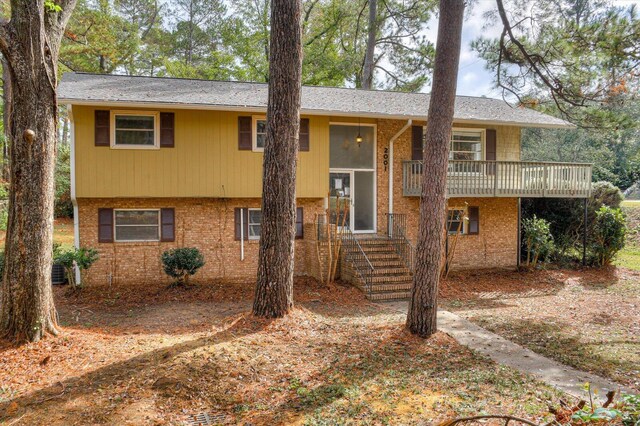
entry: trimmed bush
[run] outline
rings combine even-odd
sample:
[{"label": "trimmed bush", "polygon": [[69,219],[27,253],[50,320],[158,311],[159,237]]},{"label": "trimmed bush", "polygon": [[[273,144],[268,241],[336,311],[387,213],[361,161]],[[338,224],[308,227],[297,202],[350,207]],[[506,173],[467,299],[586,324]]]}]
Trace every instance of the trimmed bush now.
[{"label": "trimmed bush", "polygon": [[526,259],[526,266],[531,267],[535,267],[539,261],[541,261],[548,257],[554,250],[554,240],[550,228],[549,222],[534,215],[532,218],[522,220],[522,225],[527,256]]},{"label": "trimmed bush", "polygon": [[193,275],[205,264],[204,257],[200,251],[196,248],[177,248],[171,250],[165,251],[162,255],[161,259],[163,264],[164,270],[167,275],[175,279],[174,285],[188,285],[189,277]]},{"label": "trimmed bush", "polygon": [[626,218],[623,212],[618,208],[613,208],[603,205],[596,213],[596,217],[592,229],[591,242],[592,240],[591,249],[595,264],[601,266],[609,265],[617,253],[624,247],[626,230]]}]

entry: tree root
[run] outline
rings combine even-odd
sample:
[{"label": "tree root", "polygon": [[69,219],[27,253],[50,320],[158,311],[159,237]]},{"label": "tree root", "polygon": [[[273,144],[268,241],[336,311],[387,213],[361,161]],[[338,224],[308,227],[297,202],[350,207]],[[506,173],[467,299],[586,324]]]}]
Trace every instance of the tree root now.
[{"label": "tree root", "polygon": [[528,420],[508,415],[481,415],[477,416],[467,417],[458,418],[446,421],[439,424],[438,426],[452,426],[461,423],[467,422],[471,422],[476,420],[489,419],[500,419],[505,420],[505,426],[507,426],[511,421],[515,422],[519,422],[531,426],[539,426],[539,425]]}]

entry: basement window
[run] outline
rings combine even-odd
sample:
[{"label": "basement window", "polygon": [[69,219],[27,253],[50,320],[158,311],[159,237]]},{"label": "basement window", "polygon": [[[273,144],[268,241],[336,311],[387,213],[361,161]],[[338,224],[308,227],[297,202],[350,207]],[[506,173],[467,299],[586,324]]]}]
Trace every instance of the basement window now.
[{"label": "basement window", "polygon": [[260,209],[250,208],[248,211],[248,238],[251,240],[259,240],[261,233],[262,213]]},{"label": "basement window", "polygon": [[115,241],[139,242],[144,241],[160,241],[160,209],[147,209],[145,210],[114,210],[115,237]]},{"label": "basement window", "polygon": [[447,230],[450,235],[461,234],[466,234],[466,220],[465,213],[464,209],[448,209],[447,226]]},{"label": "basement window", "polygon": [[154,148],[158,146],[158,136],[159,132],[157,128],[159,122],[158,117],[158,113],[150,112],[142,112],[136,111],[134,112],[112,112],[112,127],[113,131],[112,138],[112,147],[135,148]]}]

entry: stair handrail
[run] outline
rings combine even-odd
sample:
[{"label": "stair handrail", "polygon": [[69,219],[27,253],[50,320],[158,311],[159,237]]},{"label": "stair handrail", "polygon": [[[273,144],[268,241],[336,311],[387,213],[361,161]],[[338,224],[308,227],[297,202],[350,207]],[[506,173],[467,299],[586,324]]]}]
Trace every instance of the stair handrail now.
[{"label": "stair handrail", "polygon": [[412,244],[406,235],[406,214],[400,213],[387,213],[387,237],[397,254],[403,261],[411,273],[413,273],[414,255],[414,249]]},{"label": "stair handrail", "polygon": [[341,231],[342,246],[347,249],[345,251],[345,260],[349,263],[359,276],[363,282],[367,292],[371,297],[372,291],[372,280],[374,268],[360,244],[351,231],[347,227]]}]

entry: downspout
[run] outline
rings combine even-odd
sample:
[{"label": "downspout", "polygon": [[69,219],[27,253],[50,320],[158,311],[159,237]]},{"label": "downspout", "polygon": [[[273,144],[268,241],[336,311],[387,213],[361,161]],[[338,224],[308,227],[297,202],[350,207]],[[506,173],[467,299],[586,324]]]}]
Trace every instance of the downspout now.
[{"label": "downspout", "polygon": [[[76,196],[76,184],[75,161],[75,129],[72,105],[68,104],[68,114],[70,125],[70,194],[73,207],[74,244],[75,249],[80,249],[79,238],[79,214]],[[81,285],[81,276],[78,268],[74,268],[75,274],[75,281],[77,285]]]},{"label": "downspout", "polygon": [[244,210],[242,207],[240,210],[240,244],[241,242],[240,249],[240,260],[243,261],[245,256],[244,253],[244,224],[243,220],[244,216]]},{"label": "downspout", "polygon": [[[389,171],[388,194],[388,213],[391,214],[393,213],[393,182],[394,160],[394,144],[395,140],[399,138],[412,124],[412,119],[409,119],[405,125],[394,135],[393,135],[389,141]],[[390,231],[388,228],[388,232]]]}]

